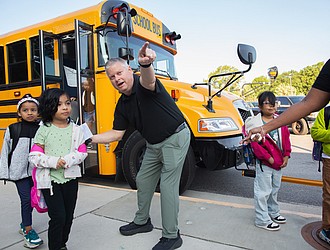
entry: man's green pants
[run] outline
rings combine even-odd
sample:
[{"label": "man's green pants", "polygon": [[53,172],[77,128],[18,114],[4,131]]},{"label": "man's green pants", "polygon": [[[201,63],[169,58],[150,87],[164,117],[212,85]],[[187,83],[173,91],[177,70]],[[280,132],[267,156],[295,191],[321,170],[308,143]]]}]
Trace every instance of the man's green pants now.
[{"label": "man's green pants", "polygon": [[176,238],[178,230],[179,196],[179,186],[181,174],[186,155],[190,144],[190,132],[187,127],[179,132],[174,134],[160,143],[156,144],[150,144],[148,143],[141,167],[138,173],[136,181],[137,187],[138,211],[137,211],[134,219],[134,223],[141,225],[146,223],[149,217],[151,202],[155,189],[160,179],[160,198],[161,202],[162,232],[162,236],[168,238]]}]

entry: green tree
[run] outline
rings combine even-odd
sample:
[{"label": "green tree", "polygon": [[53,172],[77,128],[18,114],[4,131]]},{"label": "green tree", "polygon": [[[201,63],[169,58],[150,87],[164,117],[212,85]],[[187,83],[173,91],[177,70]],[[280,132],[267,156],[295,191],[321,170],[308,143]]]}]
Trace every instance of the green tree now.
[{"label": "green tree", "polygon": [[270,90],[274,92],[275,95],[296,95],[298,91],[296,89],[294,86],[293,82],[296,81],[298,73],[295,71],[292,70],[288,72],[284,72],[281,74],[279,74],[275,81],[272,84],[270,88]]},{"label": "green tree", "polygon": [[[238,69],[234,67],[226,65],[222,66],[219,66],[216,70],[209,73],[208,78],[207,80],[204,80],[204,82],[207,82],[210,77],[216,75],[225,73],[234,72],[238,71]],[[223,77],[216,77],[212,79],[212,85],[215,89],[219,89],[223,88],[232,77],[233,76],[225,76]],[[238,79],[240,80],[234,82],[233,84],[226,88],[226,91],[228,91],[239,95],[240,94],[238,90],[239,82],[240,82],[242,78]]]},{"label": "green tree", "polygon": [[298,93],[302,93],[302,94],[306,95],[316,79],[316,78],[320,72],[324,64],[324,62],[319,62],[319,63],[309,66],[306,67],[299,71],[299,73],[297,77],[293,83],[294,87],[297,89]]},{"label": "green tree", "polygon": [[263,76],[261,76],[256,78],[251,82],[253,83],[246,83],[242,85],[242,87],[241,96],[247,100],[248,101],[252,101],[256,100],[259,94],[264,91],[269,90],[270,85],[270,81],[267,77]]}]

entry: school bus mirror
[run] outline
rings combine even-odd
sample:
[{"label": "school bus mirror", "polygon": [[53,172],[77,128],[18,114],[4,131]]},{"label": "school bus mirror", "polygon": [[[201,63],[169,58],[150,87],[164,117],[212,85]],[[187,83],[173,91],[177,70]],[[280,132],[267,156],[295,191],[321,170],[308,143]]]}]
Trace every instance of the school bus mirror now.
[{"label": "school bus mirror", "polygon": [[123,59],[126,60],[134,60],[134,52],[132,48],[128,48],[122,47],[118,49],[118,56]]},{"label": "school bus mirror", "polygon": [[249,65],[253,64],[256,60],[256,51],[254,47],[249,45],[243,44],[238,44],[237,51],[240,61],[244,64]]},{"label": "school bus mirror", "polygon": [[132,16],[128,15],[127,11],[123,12],[118,12],[117,15],[117,34],[120,36],[125,36],[130,37],[132,33],[132,26],[131,17]]}]

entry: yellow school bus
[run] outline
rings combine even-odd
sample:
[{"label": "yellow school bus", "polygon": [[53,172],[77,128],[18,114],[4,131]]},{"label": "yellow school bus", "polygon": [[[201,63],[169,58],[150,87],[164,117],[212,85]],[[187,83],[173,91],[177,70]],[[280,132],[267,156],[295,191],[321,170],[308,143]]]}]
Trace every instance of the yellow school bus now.
[{"label": "yellow school bus", "polygon": [[[63,88],[72,98],[73,112],[72,119],[80,124],[84,122],[86,114],[83,108],[84,101],[82,84],[87,79],[92,80],[93,86],[95,120],[90,127],[93,133],[101,133],[112,128],[114,110],[120,94],[112,86],[105,73],[104,64],[111,57],[121,57],[128,61],[135,73],[140,74],[137,59],[137,52],[145,41],[150,41],[150,47],[158,54],[154,66],[156,74],[176,102],[182,112],[191,131],[192,137],[181,178],[180,193],[188,188],[194,177],[196,165],[211,170],[218,170],[236,166],[243,162],[242,150],[238,143],[242,137],[241,128],[245,119],[253,114],[242,99],[221,89],[218,93],[212,89],[211,79],[206,83],[184,83],[177,79],[173,57],[177,54],[176,43],[181,37],[146,10],[123,1],[108,0],[91,7],[83,9],[8,33],[0,36],[0,118],[1,140],[7,126],[17,120],[16,106],[19,99],[28,92],[37,98],[46,88]],[[135,180],[145,148],[145,141],[137,131],[130,129],[119,143],[108,145],[90,145],[89,155],[84,164],[84,173],[111,176],[122,173],[132,188],[136,188]],[[249,66],[248,70],[214,76],[233,75],[232,82],[249,70],[255,59],[254,48],[246,45],[238,45],[238,53],[241,61]]]}]

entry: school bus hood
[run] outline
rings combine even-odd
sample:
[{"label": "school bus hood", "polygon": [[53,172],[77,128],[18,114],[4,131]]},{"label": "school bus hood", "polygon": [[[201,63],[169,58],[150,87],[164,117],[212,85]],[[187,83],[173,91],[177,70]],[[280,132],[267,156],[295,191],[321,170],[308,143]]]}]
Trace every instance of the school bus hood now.
[{"label": "school bus hood", "polygon": [[[240,134],[243,122],[240,112],[237,107],[237,103],[245,103],[242,99],[235,95],[226,91],[222,91],[220,96],[214,96],[212,99],[212,105],[214,112],[211,112],[205,107],[208,102],[208,89],[203,86],[198,86],[197,89],[192,89],[190,84],[182,82],[161,79],[161,81],[169,93],[171,94],[172,90],[176,90],[179,96],[176,101],[176,103],[181,110],[195,135],[206,137],[228,136]],[[236,126],[236,129],[229,131],[218,133],[212,133],[198,132],[198,123],[200,119],[204,119],[206,118],[228,118],[232,119]],[[217,93],[214,90],[212,94]],[[245,111],[249,112],[248,109]]]}]

